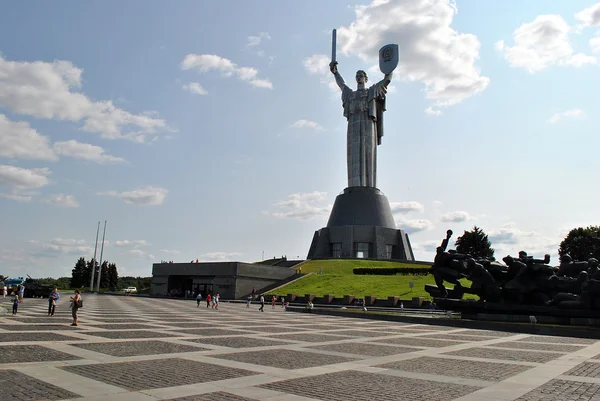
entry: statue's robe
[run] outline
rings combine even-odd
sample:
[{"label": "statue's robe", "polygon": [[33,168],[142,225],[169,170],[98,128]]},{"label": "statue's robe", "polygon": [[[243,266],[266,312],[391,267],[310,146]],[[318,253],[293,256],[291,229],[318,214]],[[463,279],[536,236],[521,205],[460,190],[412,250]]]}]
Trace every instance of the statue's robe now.
[{"label": "statue's robe", "polygon": [[383,134],[383,114],[385,107],[386,86],[390,81],[383,80],[367,89],[361,89],[354,91],[346,85],[342,88],[342,103],[344,110],[344,116],[348,119],[347,134],[347,153],[348,187],[364,186],[371,187],[376,187],[376,165],[377,145],[381,144],[381,138]]}]

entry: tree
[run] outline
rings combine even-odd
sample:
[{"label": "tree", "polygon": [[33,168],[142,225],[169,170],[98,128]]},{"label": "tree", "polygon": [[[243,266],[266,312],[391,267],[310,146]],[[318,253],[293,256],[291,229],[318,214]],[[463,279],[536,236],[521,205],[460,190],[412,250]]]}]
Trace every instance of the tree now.
[{"label": "tree", "polygon": [[[76,264],[72,270],[72,275],[70,285],[71,288],[79,288],[85,285],[84,280],[86,269],[86,263],[85,259],[81,256],[76,263]],[[87,284],[89,284],[89,280],[88,278]]]},{"label": "tree", "polygon": [[493,249],[487,235],[479,227],[475,226],[472,231],[464,231],[463,235],[457,238],[456,243],[456,250],[457,252],[471,255],[476,258],[486,258],[494,260],[494,249]]},{"label": "tree", "polygon": [[[83,287],[87,287],[91,284],[92,271],[95,267],[94,278],[94,288],[95,288],[97,280],[99,268],[99,264],[97,260],[96,259],[94,264],[92,259],[86,263],[86,265],[84,277],[84,282],[82,286]],[[93,264],[94,266],[91,265]]]},{"label": "tree", "polygon": [[113,291],[117,289],[119,279],[118,274],[117,267],[115,263],[112,263],[108,265],[108,288]]},{"label": "tree", "polygon": [[109,263],[105,259],[102,264],[101,268],[100,279],[100,288],[108,288],[109,286],[109,280],[108,269]]},{"label": "tree", "polygon": [[589,226],[585,228],[580,227],[572,229],[560,244],[558,252],[560,256],[569,255],[573,260],[586,261],[588,258],[593,257],[600,260],[600,226]]}]

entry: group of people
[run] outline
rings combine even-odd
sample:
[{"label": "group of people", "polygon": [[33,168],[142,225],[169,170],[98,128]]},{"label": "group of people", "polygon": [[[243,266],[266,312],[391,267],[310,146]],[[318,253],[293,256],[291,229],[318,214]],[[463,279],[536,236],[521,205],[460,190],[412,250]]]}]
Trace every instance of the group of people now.
[{"label": "group of people", "polygon": [[[208,292],[206,299],[206,306],[207,308],[212,307],[212,309],[214,309],[218,310],[219,303],[220,299],[220,294],[218,293],[214,295],[209,294]],[[198,308],[201,302],[202,298],[202,297],[201,293],[198,293],[196,297],[197,305]]]},{"label": "group of people", "polygon": [[[74,294],[70,298],[70,308],[72,311],[72,315],[73,321],[71,326],[78,326],[78,312],[83,306],[81,294],[79,290],[74,290]],[[60,298],[60,294],[55,286],[48,297],[48,317],[54,316],[56,309],[57,304]],[[17,315],[19,305],[22,301],[22,294],[16,294],[12,302],[12,315]]]}]

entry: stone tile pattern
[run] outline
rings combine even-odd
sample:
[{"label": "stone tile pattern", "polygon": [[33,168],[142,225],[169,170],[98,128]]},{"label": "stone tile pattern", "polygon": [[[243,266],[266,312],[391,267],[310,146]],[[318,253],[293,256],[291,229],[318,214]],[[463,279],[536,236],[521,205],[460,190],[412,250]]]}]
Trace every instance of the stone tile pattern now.
[{"label": "stone tile pattern", "polygon": [[377,366],[377,367],[393,369],[410,372],[414,372],[450,376],[455,377],[472,378],[490,381],[500,381],[529,369],[531,367],[521,365],[461,360],[425,357],[418,358],[400,361]]},{"label": "stone tile pattern", "polygon": [[8,345],[0,347],[0,354],[3,363],[16,363],[57,361],[76,360],[81,358],[73,355],[58,351],[39,345]]},{"label": "stone tile pattern", "polygon": [[296,351],[292,350],[278,349],[280,350],[273,350],[253,351],[238,353],[211,355],[214,357],[219,358],[252,364],[274,367],[284,369],[298,369],[331,364],[346,362],[354,360],[353,358],[326,355],[309,352]]},{"label": "stone tile pattern", "polygon": [[480,388],[448,383],[443,383],[378,374],[355,371],[340,372],[283,381],[262,385],[260,387],[272,390],[323,400],[341,401],[356,400],[383,401],[395,400],[400,401],[428,401],[432,400],[447,401],[466,395]]},{"label": "stone tile pattern", "polygon": [[376,356],[384,356],[400,354],[418,351],[418,348],[412,348],[365,343],[346,343],[342,344],[332,344],[309,347],[312,349],[319,350],[340,352],[359,355]]},{"label": "stone tile pattern", "polygon": [[141,390],[194,384],[214,381],[216,377],[220,380],[257,374],[255,372],[209,364],[182,359],[173,358],[169,359],[116,363],[81,365],[64,367],[60,368],[72,373],[130,390]]},{"label": "stone tile pattern", "polygon": [[511,341],[509,342],[495,343],[492,347],[510,348],[517,349],[534,350],[538,350],[560,352],[564,352],[568,353],[577,351],[583,348],[583,346],[564,344],[535,343],[531,343],[515,341]]},{"label": "stone tile pattern", "polygon": [[255,399],[246,398],[233,394],[225,392],[214,392],[200,395],[192,396],[170,399],[164,401],[255,401]]},{"label": "stone tile pattern", "polygon": [[22,333],[0,333],[0,342],[23,342],[46,341],[77,341],[80,339],[52,332],[36,332],[32,333],[28,332]]},{"label": "stone tile pattern", "polygon": [[596,378],[600,378],[600,363],[585,362],[568,371],[564,375],[574,376],[578,376]]},{"label": "stone tile pattern", "polygon": [[84,332],[88,335],[112,339],[123,339],[146,338],[157,338],[172,337],[176,335],[175,333],[165,334],[165,333],[150,331],[141,330],[139,331],[134,331],[120,330],[118,331],[104,331]]},{"label": "stone tile pattern", "polygon": [[196,352],[206,350],[206,348],[178,344],[161,341],[130,341],[126,342],[114,342],[94,343],[72,344],[75,346],[85,349],[106,354],[113,356],[122,357],[163,354],[190,352]]},{"label": "stone tile pattern", "polygon": [[419,347],[444,347],[456,345],[460,344],[464,344],[464,342],[456,341],[434,340],[417,337],[400,337],[398,338],[384,339],[375,341],[379,343],[384,343],[405,345]]},{"label": "stone tile pattern", "polygon": [[78,395],[68,391],[13,370],[0,370],[0,382],[1,386],[0,391],[2,401],[20,401],[43,400],[60,400],[78,397]]},{"label": "stone tile pattern", "polygon": [[352,337],[345,336],[331,335],[320,334],[315,332],[316,333],[292,334],[274,335],[263,338],[269,338],[285,340],[290,340],[306,342],[324,342],[344,340],[352,339]]},{"label": "stone tile pattern", "polygon": [[261,339],[246,337],[214,337],[208,338],[190,339],[186,339],[185,341],[203,344],[208,344],[233,348],[248,348],[270,346],[279,346],[289,344],[289,342]]},{"label": "stone tile pattern", "polygon": [[600,384],[594,383],[587,383],[554,379],[520,397],[515,401],[595,401],[600,400]]},{"label": "stone tile pattern", "polygon": [[581,338],[563,337],[553,336],[545,336],[542,335],[538,336],[532,336],[518,340],[518,341],[529,342],[541,342],[554,343],[575,344],[592,344],[600,340]]},{"label": "stone tile pattern", "polygon": [[506,350],[483,347],[478,347],[476,348],[471,348],[458,351],[448,352],[444,354],[448,355],[452,355],[470,357],[494,359],[514,361],[518,361],[544,363],[552,360],[564,355],[562,354],[545,352]]}]

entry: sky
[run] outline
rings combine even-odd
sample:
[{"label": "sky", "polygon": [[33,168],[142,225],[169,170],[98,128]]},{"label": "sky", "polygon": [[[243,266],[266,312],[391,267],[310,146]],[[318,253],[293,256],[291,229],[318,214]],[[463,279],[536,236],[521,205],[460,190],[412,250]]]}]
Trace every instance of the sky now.
[{"label": "sky", "polygon": [[534,255],[551,254],[555,264],[558,245],[571,228],[600,223],[598,172],[600,167],[597,104],[600,64],[600,2],[577,0],[486,1],[472,0],[274,1],[166,2],[146,0],[84,2],[69,0],[59,2],[3,2],[0,10],[0,274],[12,276],[68,277],[78,257],[93,258],[98,222],[107,222],[103,259],[117,264],[121,275],[150,276],[152,263],[170,259],[176,262],[229,260],[253,262],[272,257],[305,258],[314,232],[325,226],[335,198],[346,186],[346,125],[340,95],[328,67],[331,55],[331,29],[336,28],[338,70],[352,88],[356,69],[366,69],[372,84],[384,77],[378,68],[378,49],[389,43],[399,44],[400,60],[388,92],[384,138],[378,149],[378,187],[389,199],[398,227],[408,232],[417,260],[430,260],[448,228],[458,235],[477,224],[489,235],[498,258],[524,250]]}]

